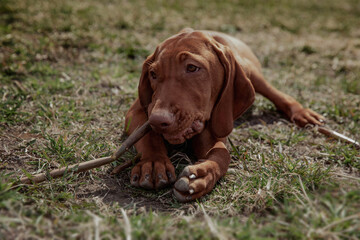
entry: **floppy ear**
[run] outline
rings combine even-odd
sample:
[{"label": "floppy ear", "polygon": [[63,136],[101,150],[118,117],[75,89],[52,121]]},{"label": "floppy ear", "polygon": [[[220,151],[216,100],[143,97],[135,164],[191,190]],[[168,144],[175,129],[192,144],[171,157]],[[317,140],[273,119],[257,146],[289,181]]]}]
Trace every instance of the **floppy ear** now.
[{"label": "floppy ear", "polygon": [[138,94],[141,106],[143,107],[146,113],[147,113],[147,109],[152,100],[153,90],[152,90],[148,74],[150,64],[154,62],[155,58],[155,52],[147,58],[143,64],[142,71],[139,83],[138,90]]},{"label": "floppy ear", "polygon": [[215,137],[220,138],[225,137],[230,134],[233,128],[233,121],[237,118],[251,106],[255,98],[255,91],[250,81],[241,66],[232,53],[229,48],[221,44],[215,43],[212,45],[224,69],[224,80],[222,89],[220,91],[219,95],[212,112],[210,124],[211,130]]}]

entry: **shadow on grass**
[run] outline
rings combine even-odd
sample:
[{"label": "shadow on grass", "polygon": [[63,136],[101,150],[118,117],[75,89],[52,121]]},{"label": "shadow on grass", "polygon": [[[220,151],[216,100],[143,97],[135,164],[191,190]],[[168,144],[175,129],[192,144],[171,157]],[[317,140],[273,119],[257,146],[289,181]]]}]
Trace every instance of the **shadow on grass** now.
[{"label": "shadow on grass", "polygon": [[102,179],[105,186],[101,186],[97,185],[95,189],[91,189],[92,185],[84,191],[86,192],[78,195],[78,198],[88,199],[98,197],[105,204],[109,206],[116,204],[121,207],[127,209],[136,209],[145,208],[146,211],[171,212],[174,207],[177,203],[172,194],[172,187],[168,187],[164,189],[158,191],[154,190],[146,190],[138,188],[135,188],[130,185],[130,181],[129,174],[130,168],[125,170],[117,176],[110,176],[110,174]]},{"label": "shadow on grass", "polygon": [[234,128],[236,128],[240,126],[244,126],[248,127],[256,125],[269,125],[274,124],[281,121],[282,122],[287,122],[286,118],[280,112],[267,110],[268,111],[262,111],[259,113],[253,113],[252,108],[251,108],[246,112],[239,118],[234,121]]}]

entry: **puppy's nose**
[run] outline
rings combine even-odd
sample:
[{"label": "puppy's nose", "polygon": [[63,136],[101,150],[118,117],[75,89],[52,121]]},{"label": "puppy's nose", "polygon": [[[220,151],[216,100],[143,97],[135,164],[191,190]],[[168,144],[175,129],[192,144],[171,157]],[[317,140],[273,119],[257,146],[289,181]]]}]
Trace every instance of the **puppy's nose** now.
[{"label": "puppy's nose", "polygon": [[158,110],[152,112],[149,118],[149,122],[152,127],[155,131],[164,131],[170,127],[174,122],[174,115],[168,111],[166,110]]}]

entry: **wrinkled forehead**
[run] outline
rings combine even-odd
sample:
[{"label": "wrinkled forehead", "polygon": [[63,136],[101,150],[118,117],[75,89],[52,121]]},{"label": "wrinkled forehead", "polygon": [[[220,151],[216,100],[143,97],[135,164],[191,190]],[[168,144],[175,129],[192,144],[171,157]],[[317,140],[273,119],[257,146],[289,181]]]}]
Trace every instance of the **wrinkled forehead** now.
[{"label": "wrinkled forehead", "polygon": [[194,32],[190,33],[182,33],[174,36],[166,40],[160,44],[157,50],[156,57],[158,59],[167,59],[181,56],[182,55],[186,56],[186,53],[189,53],[189,55],[194,55],[201,56],[205,58],[210,58],[213,54],[211,46],[211,42],[208,36],[200,32]]}]

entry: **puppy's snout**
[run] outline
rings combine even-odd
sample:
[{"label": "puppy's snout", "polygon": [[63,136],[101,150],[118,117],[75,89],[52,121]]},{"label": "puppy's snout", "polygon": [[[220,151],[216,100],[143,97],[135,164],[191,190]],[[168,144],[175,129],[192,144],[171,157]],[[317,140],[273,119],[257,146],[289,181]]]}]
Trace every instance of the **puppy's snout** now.
[{"label": "puppy's snout", "polygon": [[166,110],[160,110],[156,111],[153,111],[150,116],[149,118],[149,122],[153,129],[156,131],[164,132],[165,131],[171,126],[174,124],[174,119],[175,121],[174,115],[170,112]]}]

